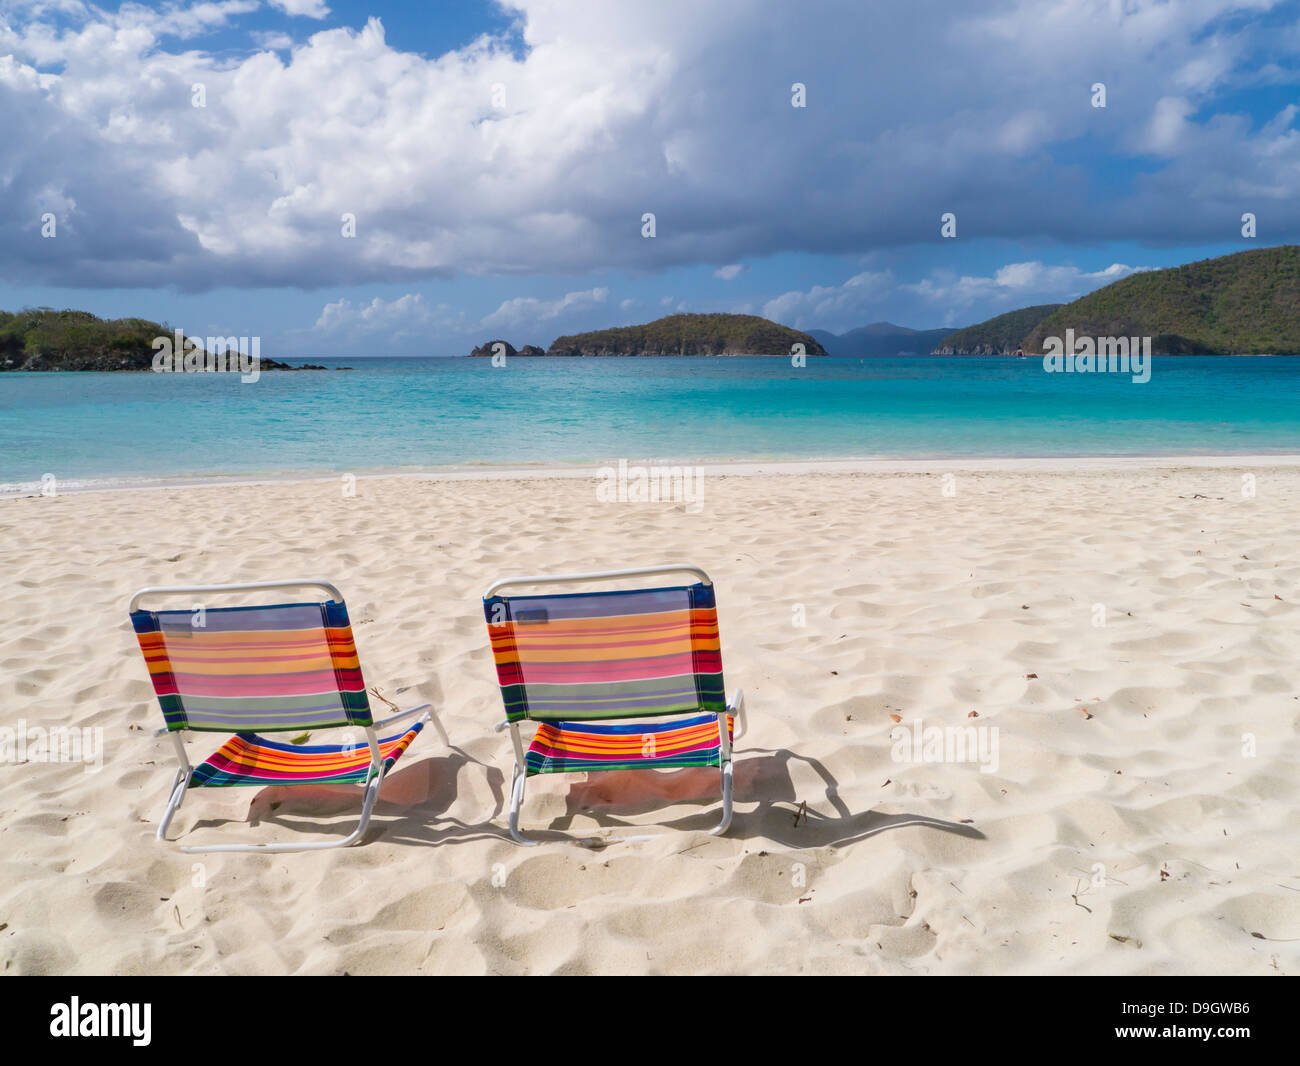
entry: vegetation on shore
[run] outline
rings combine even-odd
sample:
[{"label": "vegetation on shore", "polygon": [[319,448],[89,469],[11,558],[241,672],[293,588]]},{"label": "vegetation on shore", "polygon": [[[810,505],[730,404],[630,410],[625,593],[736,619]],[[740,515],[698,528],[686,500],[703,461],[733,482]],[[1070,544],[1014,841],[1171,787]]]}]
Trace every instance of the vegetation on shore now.
[{"label": "vegetation on shore", "polygon": [[[715,313],[711,314],[674,314],[643,325],[616,328],[558,337],[544,354],[548,356],[668,356],[791,355],[796,344],[802,344],[805,354],[815,356],[827,354],[821,344],[809,334],[786,327],[757,316]],[[473,356],[491,356],[493,342],[488,342],[472,351]],[[519,353],[529,355],[529,347]]]},{"label": "vegetation on shore", "polygon": [[1028,354],[1041,354],[1048,337],[1064,338],[1068,329],[1078,337],[1150,337],[1152,354],[1227,355],[1300,354],[1300,246],[1284,245],[1230,254],[1175,267],[1132,274],[1069,303],[1024,308],[955,332],[944,338],[933,354],[1011,355],[1020,347]]},{"label": "vegetation on shore", "polygon": [[1025,337],[1043,320],[1065,305],[1056,303],[1033,306],[1006,313],[949,334],[942,339],[932,353],[936,355],[975,355],[979,356],[1012,355],[1020,348]]},{"label": "vegetation on shore", "polygon": [[1171,268],[1131,275],[1070,303],[1044,319],[1024,337],[1025,352],[1040,353],[1047,337],[1063,337],[1068,328],[1078,336],[1109,337],[1151,337],[1153,354],[1249,355],[1253,354],[1300,355],[1300,245],[1283,245],[1203,260]]},{"label": "vegetation on shore", "polygon": [[[14,312],[0,311],[0,371],[145,371],[153,369],[154,341],[160,337],[172,337],[174,332],[170,326],[138,318],[106,320],[84,311],[29,308]],[[258,367],[264,370],[327,369],[310,363],[295,367],[261,356]],[[202,347],[203,339],[186,337],[190,341]]]}]

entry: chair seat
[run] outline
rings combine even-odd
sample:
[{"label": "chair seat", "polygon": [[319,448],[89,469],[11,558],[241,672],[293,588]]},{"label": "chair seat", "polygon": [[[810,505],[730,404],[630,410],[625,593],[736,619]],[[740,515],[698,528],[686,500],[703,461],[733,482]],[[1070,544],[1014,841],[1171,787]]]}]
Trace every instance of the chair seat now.
[{"label": "chair seat", "polygon": [[[252,786],[314,784],[366,784],[370,774],[371,756],[369,745],[297,745],[272,741],[253,733],[240,733],[234,735],[216,752],[192,771],[190,787]],[[386,774],[423,728],[423,722],[417,722],[404,732],[379,740],[379,746]]]},{"label": "chair seat", "polygon": [[[527,776],[550,773],[653,768],[716,767],[722,765],[718,720],[714,713],[664,722],[610,725],[575,722],[540,722],[526,755]],[[734,719],[727,715],[729,735],[734,729]]]}]

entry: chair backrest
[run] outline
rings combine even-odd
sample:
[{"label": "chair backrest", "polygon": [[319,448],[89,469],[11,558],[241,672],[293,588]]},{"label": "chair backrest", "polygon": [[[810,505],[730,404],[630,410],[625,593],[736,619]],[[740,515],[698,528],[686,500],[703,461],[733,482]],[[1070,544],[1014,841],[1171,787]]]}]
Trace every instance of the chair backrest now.
[{"label": "chair backrest", "polygon": [[372,715],[344,602],[333,601],[195,610],[131,611],[131,619],[169,729],[230,732],[255,730],[272,731],[372,725]]},{"label": "chair backrest", "polygon": [[712,585],[700,583],[687,586],[637,590],[521,596],[492,595],[484,599],[485,614],[508,720],[606,719],[657,716],[693,711],[723,712],[725,700],[715,599]]}]

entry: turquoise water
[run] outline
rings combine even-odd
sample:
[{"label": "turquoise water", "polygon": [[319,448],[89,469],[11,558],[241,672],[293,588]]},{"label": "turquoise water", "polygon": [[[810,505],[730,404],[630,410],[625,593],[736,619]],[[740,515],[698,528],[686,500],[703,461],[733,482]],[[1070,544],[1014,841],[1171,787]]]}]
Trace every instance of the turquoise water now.
[{"label": "turquoise water", "polygon": [[256,383],[242,384],[236,375],[168,374],[0,374],[0,489],[28,488],[51,472],[65,485],[188,475],[304,473],[495,464],[578,464],[616,459],[1037,456],[1161,454],[1300,453],[1300,358],[1156,358],[1149,383],[1135,384],[1128,375],[1045,374],[1040,360],[946,358],[818,359],[799,369],[777,358],[514,359],[501,369],[482,359],[352,359],[353,371],[264,373]]}]

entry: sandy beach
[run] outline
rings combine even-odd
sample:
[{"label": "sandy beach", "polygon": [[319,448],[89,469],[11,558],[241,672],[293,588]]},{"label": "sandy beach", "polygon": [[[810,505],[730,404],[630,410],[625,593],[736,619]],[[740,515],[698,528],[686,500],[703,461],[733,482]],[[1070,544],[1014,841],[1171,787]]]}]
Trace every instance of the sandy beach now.
[{"label": "sandy beach", "polygon": [[[10,974],[912,973],[1273,974],[1300,971],[1300,466],[1275,459],[900,463],[876,468],[756,466],[705,471],[700,506],[600,501],[595,477],[362,477],[347,497],[338,479],[94,492],[0,500],[0,728],[75,726],[103,739],[99,762],[0,762],[0,971]],[[433,702],[453,742],[450,751],[427,729],[392,773],[364,846],[307,855],[184,855],[153,840],[175,767],[127,613],[127,599],[140,586],[323,576],[346,594],[366,680],[399,705]],[[594,570],[682,560],[706,567],[717,586],[726,684],[746,690],[750,733],[737,745],[735,822],[725,838],[706,835],[719,814],[715,771],[556,776],[531,781],[523,822],[540,836],[561,829],[592,844],[517,848],[504,831],[511,757],[479,597],[500,575]],[[172,828],[185,842],[290,839],[315,829],[345,833],[360,809],[357,790],[228,789],[192,792]],[[978,731],[981,758],[927,760],[904,742],[930,728]],[[189,746],[195,760],[217,745],[201,734]]]}]

